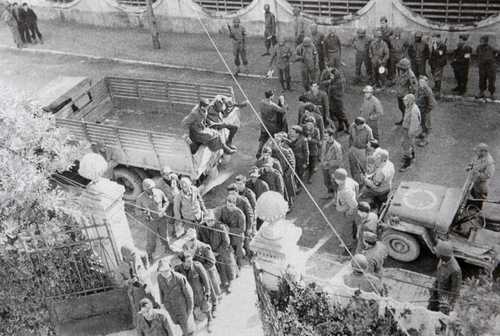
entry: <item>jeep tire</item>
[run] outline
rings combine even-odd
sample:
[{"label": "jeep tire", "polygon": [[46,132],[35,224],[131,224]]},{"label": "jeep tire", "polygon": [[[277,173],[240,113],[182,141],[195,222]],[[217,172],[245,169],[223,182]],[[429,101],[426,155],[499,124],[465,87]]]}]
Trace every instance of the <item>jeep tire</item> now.
[{"label": "jeep tire", "polygon": [[420,245],[417,239],[411,235],[406,233],[393,230],[387,230],[382,235],[382,242],[386,245],[389,254],[393,259],[404,262],[411,262],[415,260],[419,257],[420,253]]}]

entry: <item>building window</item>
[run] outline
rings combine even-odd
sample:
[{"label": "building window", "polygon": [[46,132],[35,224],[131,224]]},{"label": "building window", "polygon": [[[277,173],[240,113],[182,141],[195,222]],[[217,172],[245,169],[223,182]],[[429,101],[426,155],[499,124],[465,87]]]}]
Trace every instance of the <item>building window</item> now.
[{"label": "building window", "polygon": [[351,14],[355,14],[367,4],[370,0],[298,0],[288,0],[288,3],[293,6],[301,9],[304,13],[320,17],[325,17],[336,18]]},{"label": "building window", "polygon": [[[147,1],[145,0],[117,0],[117,3],[123,6],[132,7],[145,7],[147,3]],[[152,3],[155,3],[156,1],[157,0],[152,0]]]},{"label": "building window", "polygon": [[195,0],[195,2],[203,8],[209,11],[220,12],[235,12],[247,6],[255,0]]},{"label": "building window", "polygon": [[500,10],[500,0],[434,0],[430,1],[422,0],[402,0],[402,2],[407,8],[429,20],[441,23],[450,24],[456,24],[465,25],[477,22],[485,19],[492,15],[497,14]]}]

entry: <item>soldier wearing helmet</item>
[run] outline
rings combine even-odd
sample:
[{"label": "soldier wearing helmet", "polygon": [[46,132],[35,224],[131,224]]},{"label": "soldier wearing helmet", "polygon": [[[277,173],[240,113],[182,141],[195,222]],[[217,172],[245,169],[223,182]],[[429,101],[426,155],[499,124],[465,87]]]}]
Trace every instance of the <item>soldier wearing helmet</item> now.
[{"label": "soldier wearing helmet", "polygon": [[[471,196],[476,199],[483,200],[488,197],[488,182],[495,172],[495,162],[490,153],[489,152],[488,145],[484,143],[480,143],[475,148],[475,155],[473,159],[470,163],[467,168],[471,175],[473,186],[472,184]],[[473,204],[477,204],[482,209],[483,201],[477,201]]]},{"label": "soldier wearing helmet", "polygon": [[338,36],[335,32],[335,28],[329,28],[329,31],[323,43],[325,59],[326,64],[331,67],[339,68],[341,64],[341,57],[342,49],[340,40]]},{"label": "soldier wearing helmet", "polygon": [[358,116],[350,127],[349,148],[348,157],[351,174],[358,183],[362,183],[362,175],[366,170],[367,151],[368,143],[374,139],[372,129],[366,123],[365,117]]},{"label": "soldier wearing helmet", "polygon": [[440,311],[445,314],[449,314],[449,312],[453,310],[453,307],[459,295],[462,282],[462,273],[459,265],[454,256],[452,244],[448,241],[439,240],[435,247],[435,253],[439,260],[436,273],[436,278],[429,302],[428,309],[435,311]]},{"label": "soldier wearing helmet", "polygon": [[261,56],[267,56],[271,55],[270,50],[271,46],[275,46],[277,42],[276,39],[276,19],[274,14],[270,10],[270,5],[265,3],[264,8],[264,32],[265,44],[266,52]]},{"label": "soldier wearing helmet", "polygon": [[496,69],[496,58],[498,55],[498,50],[493,47],[489,44],[489,35],[483,35],[480,39],[480,44],[477,48],[476,53],[478,61],[479,75],[479,93],[476,98],[485,98],[484,90],[488,89],[491,99],[495,99]]},{"label": "soldier wearing helmet", "polygon": [[147,227],[146,232],[146,251],[151,264],[153,260],[153,254],[156,249],[157,235],[160,236],[161,242],[167,252],[170,250],[168,242],[169,238],[167,234],[167,223],[165,219],[165,214],[170,202],[163,192],[157,188],[154,180],[147,178],[142,183],[143,192],[138,197],[136,201],[136,213],[144,219],[144,223]]},{"label": "soldier wearing helmet", "polygon": [[318,57],[319,65],[320,72],[324,70],[325,66],[324,44],[325,38],[324,34],[318,31],[318,27],[315,23],[310,26],[310,35],[314,45],[315,46],[318,53]]},{"label": "soldier wearing helmet", "polygon": [[417,135],[418,137],[422,131],[421,124],[421,113],[419,108],[416,103],[416,97],[412,94],[407,94],[403,99],[405,106],[405,113],[402,125],[404,131],[402,140],[402,144],[403,155],[402,160],[403,164],[399,170],[401,172],[408,170],[416,158],[415,147]]},{"label": "soldier wearing helmet", "polygon": [[343,279],[346,286],[360,290],[366,292],[377,293],[375,294],[381,295],[383,288],[381,281],[376,277],[369,273],[368,272],[368,262],[365,256],[361,254],[357,254],[352,257],[351,263],[352,273],[344,275]]},{"label": "soldier wearing helmet", "polygon": [[411,69],[411,62],[406,58],[402,58],[397,65],[397,73],[396,77],[395,86],[397,97],[399,110],[400,110],[402,115],[401,120],[395,123],[397,125],[401,125],[405,114],[405,106],[403,101],[403,97],[410,93],[415,94],[418,86],[417,78]]},{"label": "soldier wearing helmet", "polygon": [[309,91],[311,84],[316,81],[319,73],[319,62],[318,53],[310,37],[304,37],[302,44],[299,45],[296,50],[296,56],[295,61],[301,63],[301,71],[302,83],[305,91]]},{"label": "soldier wearing helmet", "polygon": [[434,80],[434,91],[437,98],[439,98],[441,93],[441,85],[443,74],[444,68],[446,65],[448,56],[447,53],[447,47],[445,41],[442,40],[440,33],[433,33],[431,40],[429,63],[431,70],[432,76]]},{"label": "soldier wearing helmet", "polygon": [[371,63],[368,52],[371,41],[371,39],[366,36],[366,29],[362,28],[359,28],[356,35],[352,41],[352,45],[355,51],[355,85],[361,81],[361,68],[363,64],[368,78],[371,76]]},{"label": "soldier wearing helmet", "polygon": [[373,136],[375,139],[379,140],[379,120],[384,113],[382,105],[378,98],[373,95],[374,90],[372,86],[368,85],[363,89],[364,97],[362,105],[360,109],[359,115],[364,118],[367,122],[368,126],[371,128]]},{"label": "soldier wearing helmet", "polygon": [[271,72],[273,64],[277,66],[279,76],[279,80],[283,90],[287,90],[291,91],[291,86],[290,63],[293,54],[292,50],[283,37],[280,37],[277,44],[273,50],[271,58],[269,65]]},{"label": "soldier wearing helmet", "polygon": [[388,251],[386,246],[382,242],[378,241],[377,234],[369,231],[363,232],[361,245],[362,245],[360,253],[362,253],[366,257],[368,264],[367,272],[371,273],[379,278],[381,278],[383,274],[383,266],[384,262],[388,255]]},{"label": "soldier wearing helmet", "polygon": [[233,23],[232,27],[228,25],[229,33],[230,38],[233,40],[233,49],[234,61],[236,68],[234,75],[236,76],[241,72],[240,65],[243,64],[244,72],[248,73],[248,69],[247,67],[248,63],[247,59],[246,40],[246,31],[244,27],[240,25],[240,19],[237,17],[233,19]]},{"label": "soldier wearing helmet", "polygon": [[430,54],[429,46],[427,42],[423,41],[423,32],[417,31],[414,37],[414,41],[410,45],[408,49],[408,55],[411,62],[411,66],[413,71],[417,77],[420,75],[426,75],[426,62],[428,61]]},{"label": "soldier wearing helmet", "polygon": [[377,29],[375,32],[375,36],[374,40],[370,43],[369,50],[369,57],[371,62],[372,72],[371,84],[376,87],[380,88],[384,86],[390,53],[388,44],[384,41],[381,29]]},{"label": "soldier wearing helmet", "polygon": [[452,91],[460,95],[464,95],[467,89],[469,69],[472,54],[473,50],[467,43],[468,38],[468,34],[461,34],[457,44],[457,48],[453,51],[451,65],[453,69],[457,85]]},{"label": "soldier wearing helmet", "polygon": [[300,9],[301,8],[295,7],[293,8],[294,22],[294,35],[296,46],[299,46],[303,42],[305,35],[306,25],[305,20]]}]

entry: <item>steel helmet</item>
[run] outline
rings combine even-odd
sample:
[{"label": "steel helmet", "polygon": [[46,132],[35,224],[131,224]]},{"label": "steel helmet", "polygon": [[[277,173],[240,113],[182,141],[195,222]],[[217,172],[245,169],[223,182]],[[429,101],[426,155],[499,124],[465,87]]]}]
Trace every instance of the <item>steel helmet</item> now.
[{"label": "steel helmet", "polygon": [[439,240],[435,247],[435,252],[437,256],[442,256],[449,257],[453,256],[453,247],[449,241],[445,241]]},{"label": "steel helmet", "polygon": [[397,68],[406,69],[410,69],[411,65],[410,61],[406,58],[404,58],[400,60],[397,65],[399,67]]},{"label": "steel helmet", "polygon": [[265,11],[270,10],[270,5],[269,4],[265,4],[264,6],[264,10],[267,10]]},{"label": "steel helmet", "polygon": [[488,151],[489,148],[487,144],[485,143],[479,143],[475,148],[476,151]]},{"label": "steel helmet", "polygon": [[368,267],[368,263],[367,259],[364,255],[360,254],[355,254],[357,255],[354,255],[351,261],[351,266],[353,270],[360,271],[360,272],[365,271]]},{"label": "steel helmet", "polygon": [[346,170],[342,168],[339,168],[334,171],[334,176],[335,180],[339,180],[342,181],[346,179],[347,177],[347,172]]},{"label": "steel helmet", "polygon": [[310,46],[312,45],[312,41],[310,37],[305,37],[303,41],[303,45],[306,46]]},{"label": "steel helmet", "polygon": [[365,201],[360,201],[358,205],[358,210],[362,212],[370,212],[371,208],[369,203]]},{"label": "steel helmet", "polygon": [[149,190],[155,187],[155,183],[154,180],[147,178],[143,180],[142,185],[143,190]]},{"label": "steel helmet", "polygon": [[369,92],[373,93],[374,90],[372,86],[370,85],[368,85],[363,88],[363,92]]},{"label": "steel helmet", "polygon": [[376,234],[370,231],[365,231],[363,234],[363,239],[365,242],[372,243],[376,243],[378,238]]}]

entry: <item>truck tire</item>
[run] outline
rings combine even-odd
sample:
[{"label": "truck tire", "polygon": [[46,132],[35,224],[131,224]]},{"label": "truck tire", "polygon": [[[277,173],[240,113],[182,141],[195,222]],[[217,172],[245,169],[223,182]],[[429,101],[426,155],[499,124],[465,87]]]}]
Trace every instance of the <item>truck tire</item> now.
[{"label": "truck tire", "polygon": [[382,234],[382,242],[387,246],[389,255],[394,259],[399,261],[406,262],[411,262],[415,260],[419,257],[420,253],[420,244],[416,238],[406,233],[401,232],[394,230],[388,230]]},{"label": "truck tire", "polygon": [[114,177],[115,181],[125,187],[125,192],[122,198],[127,201],[135,201],[139,195],[142,191],[142,181],[140,177],[132,170],[124,167],[114,168]]}]

